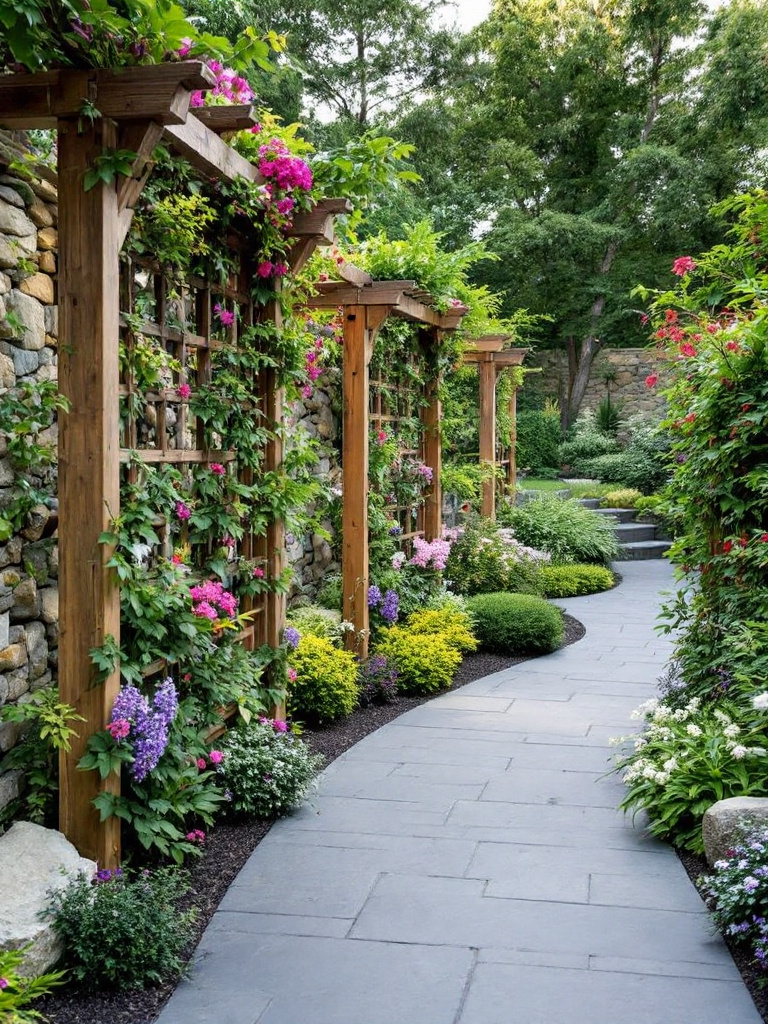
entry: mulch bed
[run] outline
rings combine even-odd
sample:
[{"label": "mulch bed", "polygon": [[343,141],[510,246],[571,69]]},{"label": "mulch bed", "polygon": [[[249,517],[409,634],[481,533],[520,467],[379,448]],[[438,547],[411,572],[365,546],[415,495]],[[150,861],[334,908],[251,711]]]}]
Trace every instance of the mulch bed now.
[{"label": "mulch bed", "polygon": [[[255,848],[271,828],[272,821],[256,821],[251,823],[219,824],[207,835],[205,856],[190,866],[191,889],[186,902],[197,909],[198,915],[192,931],[186,957],[191,959],[199,939],[230,885]],[[35,1002],[34,1006],[54,1024],[152,1024],[175,988],[175,981],[170,981],[156,988],[127,992],[115,992],[86,995],[69,988]],[[305,729],[303,737],[315,752],[325,754],[328,764],[364,737],[412,708],[433,698],[399,697],[393,703],[359,709],[342,721],[320,729]],[[464,658],[450,689],[455,690],[475,680],[529,660],[479,652]],[[742,950],[735,947],[731,951],[760,1013],[768,1024],[768,993],[758,988],[760,976],[750,965]],[[584,625],[567,615],[564,646],[581,639],[585,633]],[[683,854],[681,858],[692,879],[699,876],[706,867],[702,859]]]}]

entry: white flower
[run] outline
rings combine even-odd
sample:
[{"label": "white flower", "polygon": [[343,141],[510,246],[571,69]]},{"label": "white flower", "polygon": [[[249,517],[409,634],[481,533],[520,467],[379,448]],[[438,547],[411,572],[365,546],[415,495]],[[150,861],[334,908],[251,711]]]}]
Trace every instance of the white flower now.
[{"label": "white flower", "polygon": [[673,757],[666,761],[663,765],[665,772],[671,773],[677,769],[678,765],[677,759]]},{"label": "white flower", "polygon": [[733,739],[739,735],[741,731],[738,725],[734,724],[731,724],[726,726],[723,730],[723,734],[729,739]]},{"label": "white flower", "polygon": [[733,758],[738,759],[742,759],[746,756],[748,752],[748,748],[742,745],[735,745],[731,750],[731,754]]},{"label": "white flower", "polygon": [[718,870],[726,870],[729,866],[729,860],[719,860],[713,863],[714,868]]},{"label": "white flower", "polygon": [[719,709],[715,709],[713,713],[714,717],[723,724],[727,725],[731,724],[731,719],[729,716]]},{"label": "white flower", "polygon": [[669,780],[669,773],[661,771],[655,773],[654,781],[659,785],[665,785]]},{"label": "white flower", "polygon": [[752,700],[752,705],[754,709],[761,710],[768,710],[768,691],[763,691],[765,692],[756,695]]},{"label": "white flower", "polygon": [[687,734],[693,737],[698,737],[702,735],[702,729],[694,723],[690,723],[686,729]]},{"label": "white flower", "polygon": [[647,744],[647,740],[642,737],[638,737],[634,742],[634,749],[639,750],[643,749]]},{"label": "white flower", "polygon": [[687,708],[682,708],[674,711],[672,716],[674,720],[680,722],[685,721],[688,716],[688,712]]}]

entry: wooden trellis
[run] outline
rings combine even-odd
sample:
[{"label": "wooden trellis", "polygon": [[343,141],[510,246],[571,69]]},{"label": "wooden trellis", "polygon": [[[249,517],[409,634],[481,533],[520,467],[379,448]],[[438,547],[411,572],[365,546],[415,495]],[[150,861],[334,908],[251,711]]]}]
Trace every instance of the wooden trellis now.
[{"label": "wooden trellis", "polygon": [[[370,368],[376,335],[386,318],[391,315],[410,320],[424,326],[425,344],[439,346],[444,332],[455,329],[461,321],[464,309],[442,315],[429,305],[430,297],[418,289],[414,281],[374,282],[369,275],[348,264],[340,269],[346,280],[317,284],[318,294],[307,303],[311,308],[330,309],[342,308],[343,332],[343,384],[342,465],[344,470],[342,576],[343,615],[354,624],[354,635],[347,634],[347,646],[366,658],[368,649],[369,619],[368,599],[369,575],[368,545],[369,437],[372,422],[389,423],[398,420],[406,408],[412,411],[414,403],[408,395],[390,387],[388,401],[382,394],[381,380],[371,389]],[[421,535],[430,540],[440,536],[442,496],[440,484],[441,462],[439,381],[433,379],[425,383],[421,415],[423,430],[421,458],[433,471],[432,482],[426,493],[416,530],[407,530],[411,537]],[[396,508],[392,511],[402,515],[405,510]],[[392,411],[393,397],[398,410]]]},{"label": "wooden trellis", "polygon": [[[60,827],[82,854],[110,867],[120,862],[119,820],[113,817],[100,824],[91,800],[103,791],[117,792],[119,779],[76,770],[91,733],[105,729],[120,683],[117,669],[101,685],[94,685],[90,649],[102,646],[108,634],[120,638],[120,597],[116,574],[106,566],[113,552],[98,540],[119,510],[121,465],[138,444],[142,462],[189,465],[233,461],[232,453],[207,451],[177,387],[182,382],[195,387],[208,379],[211,353],[217,345],[212,328],[211,303],[238,303],[244,325],[257,316],[281,324],[277,302],[255,312],[249,298],[249,241],[240,242],[239,271],[217,292],[194,278],[182,284],[172,317],[168,283],[157,267],[127,264],[121,281],[118,256],[132,219],[132,211],[152,170],[152,150],[163,140],[201,173],[231,182],[239,177],[261,184],[256,168],[218,138],[220,133],[250,126],[256,118],[248,106],[189,110],[191,91],[210,89],[215,77],[203,63],[193,61],[127,68],[54,71],[40,74],[0,76],[0,125],[10,129],[55,128],[58,134],[59,206],[59,388],[69,405],[59,424],[60,699],[74,706],[88,724],[60,760]],[[182,365],[180,377],[146,399],[154,412],[151,430],[130,415],[121,429],[119,410],[118,334],[130,345],[132,327],[120,318],[121,297],[130,311],[140,287],[152,294],[152,316],[142,318],[141,331],[154,335]],[[294,264],[304,261],[316,245],[332,241],[332,214],[348,206],[333,199],[321,209],[294,221]],[[272,522],[265,537],[246,540],[244,553],[262,559],[270,577],[279,578],[284,564],[284,524]],[[106,151],[127,148],[137,154],[130,175],[84,189],[84,175]],[[272,594],[261,603],[250,642],[278,644],[284,619],[284,598]],[[273,369],[260,372],[260,415],[267,426],[279,425],[285,399]],[[279,434],[264,446],[263,469],[278,469],[283,459]],[[131,395],[130,375],[122,381],[123,398]],[[170,429],[171,409],[177,422]]]},{"label": "wooden trellis", "polygon": [[[463,354],[464,363],[477,364],[479,375],[479,458],[481,464],[502,465],[506,471],[507,485],[514,488],[516,477],[515,448],[516,400],[517,388],[513,389],[509,405],[511,428],[509,448],[505,458],[504,446],[497,452],[496,425],[496,385],[498,373],[507,367],[520,366],[529,350],[525,348],[504,348],[505,342],[509,340],[509,335],[489,335],[472,341],[471,346]],[[491,518],[495,516],[496,482],[494,478],[484,479],[482,486],[481,515]]]}]

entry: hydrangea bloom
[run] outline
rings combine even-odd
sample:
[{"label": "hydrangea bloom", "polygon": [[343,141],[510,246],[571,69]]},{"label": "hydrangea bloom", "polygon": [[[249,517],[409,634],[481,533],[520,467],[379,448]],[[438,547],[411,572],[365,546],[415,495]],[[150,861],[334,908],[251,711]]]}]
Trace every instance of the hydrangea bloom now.
[{"label": "hydrangea bloom", "polygon": [[301,635],[295,627],[288,626],[284,629],[283,638],[286,643],[291,649],[296,650],[301,639]]},{"label": "hydrangea bloom", "polygon": [[169,729],[178,712],[178,699],[173,679],[167,678],[156,691],[151,706],[147,698],[134,686],[128,685],[119,692],[114,702],[109,728],[114,736],[113,728],[124,734],[126,722],[129,726],[129,732],[122,738],[132,738],[134,746],[134,759],[130,772],[137,782],[141,782],[157,765],[167,745]]}]

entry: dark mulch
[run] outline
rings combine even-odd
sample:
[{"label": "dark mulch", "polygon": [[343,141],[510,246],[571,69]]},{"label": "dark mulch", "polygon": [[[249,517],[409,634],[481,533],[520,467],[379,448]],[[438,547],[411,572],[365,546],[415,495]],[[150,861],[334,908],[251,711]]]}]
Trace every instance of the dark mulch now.
[{"label": "dark mulch", "polygon": [[[197,908],[198,916],[192,931],[186,957],[191,958],[203,931],[235,877],[254,849],[269,831],[272,822],[257,821],[243,824],[219,824],[208,834],[205,856],[190,867],[191,890],[186,903]],[[36,1002],[35,1006],[54,1024],[150,1024],[157,1016],[176,986],[173,981],[156,988],[131,992],[102,993],[89,996],[68,988]],[[324,754],[329,763],[364,737],[400,715],[432,698],[399,697],[391,704],[361,708],[342,721],[320,729],[306,729],[303,735],[314,751]],[[465,657],[454,679],[451,691],[474,680],[528,660],[487,653],[477,653]],[[585,633],[584,625],[566,615],[565,646],[581,639]]]},{"label": "dark mulch", "polygon": [[[738,969],[764,1022],[768,1024],[768,990],[765,973],[756,967],[749,951],[749,947],[732,941],[728,936],[723,936]],[[677,850],[678,856],[693,884],[699,877],[711,873],[704,857],[687,851]]]}]

